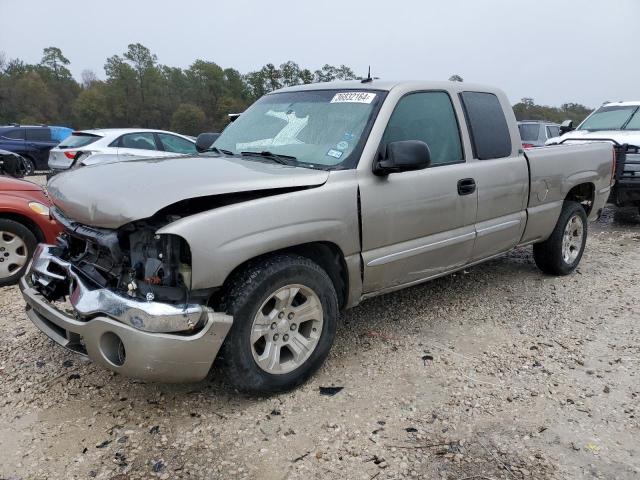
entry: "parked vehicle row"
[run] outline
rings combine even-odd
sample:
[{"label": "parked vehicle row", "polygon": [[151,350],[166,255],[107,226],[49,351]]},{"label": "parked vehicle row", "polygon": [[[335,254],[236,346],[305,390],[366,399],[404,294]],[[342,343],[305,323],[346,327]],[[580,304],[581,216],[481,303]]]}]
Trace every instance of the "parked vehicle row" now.
[{"label": "parked vehicle row", "polygon": [[[114,371],[152,381],[197,381],[206,376],[220,351],[229,380],[239,388],[259,393],[290,389],[307,379],[326,359],[335,336],[338,313],[370,297],[414,285],[484,261],[518,246],[533,244],[535,263],[548,274],[565,275],[576,269],[586,245],[587,223],[600,215],[611,188],[614,157],[611,144],[568,145],[524,151],[514,113],[504,93],[496,88],[457,82],[385,82],[366,78],[363,82],[306,85],[283,89],[263,96],[220,134],[198,137],[198,155],[113,162],[74,169],[50,180],[51,214],[65,229],[57,244],[39,244],[30,270],[20,282],[30,320],[54,341]],[[56,307],[63,298],[70,298],[72,314]]]},{"label": "parked vehicle row", "polygon": [[167,131],[144,129],[101,129],[93,130],[75,131],[57,146],[50,151],[48,164],[54,174],[76,167],[118,161],[125,161],[142,157],[164,157],[196,153],[195,142],[193,138]]},{"label": "parked vehicle row", "polygon": [[27,175],[31,175],[37,170],[47,170],[49,150],[59,143],[60,141],[71,133],[71,129],[64,127],[54,127],[38,125],[22,125],[15,124],[7,126],[0,126],[0,149],[10,151],[18,154],[24,158],[27,162]]},{"label": "parked vehicle row", "polygon": [[[74,131],[70,128],[38,125],[14,125],[0,126],[0,163],[6,156],[9,166],[2,170],[14,176],[32,175],[35,171],[52,170],[52,175],[73,167],[115,161],[123,161],[138,157],[158,157],[196,153],[194,138],[162,130],[138,129],[102,129]],[[16,160],[11,154],[19,155],[24,161],[19,162],[20,168],[13,169]]]},{"label": "parked vehicle row", "polygon": [[7,175],[16,178],[22,178],[27,174],[30,167],[29,163],[23,157],[16,153],[4,150],[0,150],[0,175]]},{"label": "parked vehicle row", "polygon": [[522,142],[522,145],[524,149],[544,146],[546,141],[551,138],[558,136],[560,131],[560,125],[547,122],[530,120],[524,120],[517,123]]},{"label": "parked vehicle row", "polygon": [[547,140],[546,145],[583,144],[597,142],[607,142],[614,146],[617,158],[615,176],[615,183],[608,201],[620,207],[632,206],[640,208],[640,101],[627,101],[625,102],[609,102],[594,111],[574,130],[571,121],[563,125],[563,135]]}]

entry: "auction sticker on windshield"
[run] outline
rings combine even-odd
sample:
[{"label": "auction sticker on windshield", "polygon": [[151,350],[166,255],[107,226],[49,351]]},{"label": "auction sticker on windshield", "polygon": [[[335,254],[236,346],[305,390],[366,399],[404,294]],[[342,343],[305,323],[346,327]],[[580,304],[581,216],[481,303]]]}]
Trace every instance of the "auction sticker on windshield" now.
[{"label": "auction sticker on windshield", "polygon": [[376,96],[376,93],[364,92],[342,92],[334,95],[330,103],[360,103],[369,104],[373,101]]}]

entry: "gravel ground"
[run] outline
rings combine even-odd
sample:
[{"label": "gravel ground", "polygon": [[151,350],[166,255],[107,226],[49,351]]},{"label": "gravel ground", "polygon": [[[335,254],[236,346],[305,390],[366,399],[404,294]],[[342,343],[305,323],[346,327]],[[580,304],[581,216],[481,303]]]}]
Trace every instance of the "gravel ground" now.
[{"label": "gravel ground", "polygon": [[[468,271],[365,302],[345,315],[328,362],[311,381],[292,393],[262,398],[235,393],[214,370],[206,382],[180,386],[149,384],[112,374],[54,345],[27,320],[17,287],[0,289],[0,479],[94,478],[120,480],[140,478],[371,479],[403,478],[446,479],[640,479],[640,381],[639,275],[640,259],[640,218],[634,215],[616,216],[608,210],[603,220],[592,225],[586,251],[578,272],[563,278],[546,277],[535,268],[529,247]],[[343,387],[333,396],[321,394],[321,387]]]}]

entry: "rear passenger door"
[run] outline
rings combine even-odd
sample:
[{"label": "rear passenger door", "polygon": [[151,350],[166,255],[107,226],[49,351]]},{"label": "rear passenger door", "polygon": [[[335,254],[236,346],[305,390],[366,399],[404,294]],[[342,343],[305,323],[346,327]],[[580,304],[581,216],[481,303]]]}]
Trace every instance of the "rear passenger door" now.
[{"label": "rear passenger door", "polygon": [[[470,170],[477,186],[478,196],[477,218],[475,224],[476,238],[471,257],[472,262],[509,250],[519,243],[525,226],[529,176],[527,163],[518,141],[514,142],[504,112],[511,108],[505,96],[501,99],[493,93],[468,91],[459,94],[464,110],[473,150],[473,166]],[[515,118],[510,118],[511,122],[515,125]]]}]

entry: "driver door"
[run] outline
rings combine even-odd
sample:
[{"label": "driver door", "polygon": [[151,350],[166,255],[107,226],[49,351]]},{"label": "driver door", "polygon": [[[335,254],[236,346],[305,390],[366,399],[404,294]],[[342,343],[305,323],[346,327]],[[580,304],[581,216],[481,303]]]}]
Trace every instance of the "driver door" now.
[{"label": "driver door", "polygon": [[477,192],[466,165],[456,115],[449,94],[441,91],[428,91],[409,94],[400,99],[390,119],[382,139],[380,151],[384,151],[386,144],[402,140],[422,140],[430,147],[432,164],[423,170],[394,173],[381,177],[364,174],[359,178],[361,201],[362,227],[362,253],[364,264],[364,293],[380,291],[419,282],[462,266],[469,261],[474,244],[477,203]]}]

